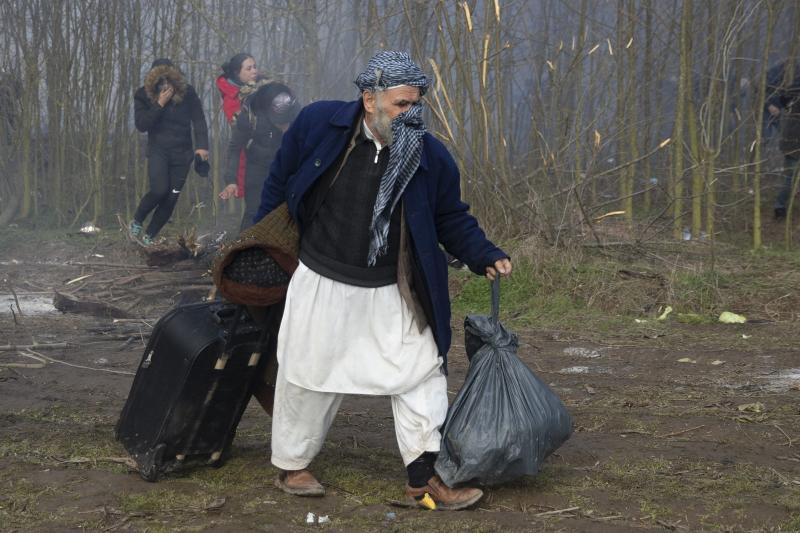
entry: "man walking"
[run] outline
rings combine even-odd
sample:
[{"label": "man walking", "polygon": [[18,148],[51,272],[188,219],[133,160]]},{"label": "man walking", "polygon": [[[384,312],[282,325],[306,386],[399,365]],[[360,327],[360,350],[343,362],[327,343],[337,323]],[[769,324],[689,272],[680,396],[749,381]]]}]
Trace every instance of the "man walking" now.
[{"label": "man walking", "polygon": [[786,69],[792,66],[790,62],[784,62],[771,68],[768,77],[768,90],[770,95],[766,103],[766,109],[773,120],[779,120],[781,135],[779,145],[781,151],[784,155],[784,164],[783,168],[784,182],[775,201],[774,214],[776,220],[781,220],[786,217],[794,181],[800,159],[800,65],[795,65],[793,72],[785,73]]},{"label": "man walking", "polygon": [[440,428],[447,413],[446,358],[451,340],[447,264],[439,244],[477,273],[489,277],[512,272],[508,255],[489,241],[460,198],[460,173],[446,148],[424,129],[421,100],[429,80],[406,53],[385,50],[375,55],[355,81],[361,97],[352,102],[320,101],[305,107],[285,135],[264,186],[257,221],[285,200],[301,231],[300,263],[290,282],[278,342],[278,372],[272,430],[272,463],[282,470],[275,484],[292,495],[321,496],[325,490],[307,468],[321,448],[344,394],[390,395],[397,441],[408,474],[407,497],[425,508],[460,509],[474,505],[483,495],[477,488],[447,488],[432,468],[441,442]]}]

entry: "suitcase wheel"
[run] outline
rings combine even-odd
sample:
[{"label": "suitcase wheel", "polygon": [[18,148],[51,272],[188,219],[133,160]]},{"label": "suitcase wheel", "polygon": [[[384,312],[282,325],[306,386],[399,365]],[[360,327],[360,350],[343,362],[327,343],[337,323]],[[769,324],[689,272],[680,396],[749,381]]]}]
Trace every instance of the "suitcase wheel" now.
[{"label": "suitcase wheel", "polygon": [[222,448],[221,452],[215,452],[210,458],[208,464],[214,468],[219,468],[225,465],[225,463],[232,457],[232,443],[235,436],[235,430],[226,440]]},{"label": "suitcase wheel", "polygon": [[166,445],[162,443],[149,450],[143,454],[137,456],[137,463],[140,475],[143,479],[149,482],[156,482],[160,474],[163,464],[163,457]]},{"label": "suitcase wheel", "polygon": [[226,444],[226,447],[220,452],[214,452],[209,459],[208,464],[214,468],[219,468],[225,465],[228,459],[231,457],[230,446]]}]

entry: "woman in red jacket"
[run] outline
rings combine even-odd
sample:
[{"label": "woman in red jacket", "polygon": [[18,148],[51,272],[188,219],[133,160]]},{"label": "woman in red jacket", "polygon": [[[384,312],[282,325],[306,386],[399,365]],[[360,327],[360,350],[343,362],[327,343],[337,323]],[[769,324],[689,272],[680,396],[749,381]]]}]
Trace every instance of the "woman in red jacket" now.
[{"label": "woman in red jacket", "polygon": [[[223,110],[229,125],[232,121],[234,116],[240,109],[241,103],[239,97],[239,91],[245,85],[254,83],[258,75],[255,59],[249,53],[238,53],[222,66],[223,73],[215,81],[223,100]],[[237,175],[237,187],[226,187],[220,194],[220,198],[224,200],[233,197],[240,198],[244,196],[246,163],[246,158],[244,150],[241,151]]]}]

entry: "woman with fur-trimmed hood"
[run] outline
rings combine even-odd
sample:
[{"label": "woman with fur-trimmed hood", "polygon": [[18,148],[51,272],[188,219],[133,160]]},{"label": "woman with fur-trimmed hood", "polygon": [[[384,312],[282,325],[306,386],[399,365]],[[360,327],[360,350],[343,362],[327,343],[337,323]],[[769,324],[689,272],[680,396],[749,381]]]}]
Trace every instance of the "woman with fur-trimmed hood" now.
[{"label": "woman with fur-trimmed hood", "polygon": [[[200,173],[201,167],[207,167],[209,142],[206,121],[200,100],[194,88],[188,84],[182,72],[168,59],[156,59],[145,78],[144,85],[136,91],[134,98],[136,128],[148,134],[147,156],[148,162],[149,191],[141,200],[130,224],[130,233],[132,237],[141,239],[148,246],[171,216],[193,160]],[[146,231],[142,234],[144,219],[154,211]]]}]

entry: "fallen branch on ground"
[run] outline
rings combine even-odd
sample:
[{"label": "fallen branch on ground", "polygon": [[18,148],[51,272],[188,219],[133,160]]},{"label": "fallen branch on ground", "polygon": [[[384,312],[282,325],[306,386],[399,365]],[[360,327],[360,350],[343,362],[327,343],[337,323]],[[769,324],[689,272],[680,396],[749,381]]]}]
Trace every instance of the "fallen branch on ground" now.
[{"label": "fallen branch on ground", "polygon": [[705,427],[705,424],[679,431],[666,434],[662,435],[655,435],[655,438],[665,438],[677,436]]},{"label": "fallen branch on ground", "polygon": [[622,430],[618,432],[618,433],[622,435],[631,434],[652,435],[652,433],[647,431],[634,429],[631,429],[627,430]]},{"label": "fallen branch on ground", "polygon": [[134,460],[129,457],[106,457],[92,458],[76,457],[74,458],[64,460],[55,458],[56,461],[62,464],[81,464],[103,462],[108,462],[120,464],[123,464],[134,470],[137,470],[137,466]]},{"label": "fallen branch on ground", "polygon": [[532,516],[539,517],[557,515],[563,514],[576,511],[581,508],[578,506],[557,510],[538,513]]},{"label": "fallen branch on ground", "polygon": [[38,362],[36,363],[0,363],[0,367],[9,368],[27,368],[38,369],[42,368],[48,364],[46,360],[36,355],[20,352],[18,355],[32,359]]},{"label": "fallen branch on ground", "polygon": [[792,439],[781,427],[776,424],[773,424],[775,428],[779,430],[786,438],[788,442],[786,445],[789,447],[792,447],[793,440]]},{"label": "fallen branch on ground", "polygon": [[[7,286],[10,292],[12,293],[16,306],[18,312],[20,317],[24,317],[19,301],[18,296],[16,292],[10,283],[8,283]],[[13,308],[12,311],[13,313]],[[16,322],[16,317],[15,320]]]},{"label": "fallen branch on ground", "polygon": [[65,361],[54,359],[29,349],[28,351],[33,354],[51,363],[56,363],[76,368],[88,370],[119,374],[126,375],[135,375],[135,373],[126,371],[117,370],[92,367],[70,363]]},{"label": "fallen branch on ground", "polygon": [[107,267],[113,268],[128,269],[155,270],[157,270],[157,267],[145,265],[126,264],[116,263],[85,262],[69,261],[65,263],[65,265],[78,266]]},{"label": "fallen branch on ground", "polygon": [[60,311],[65,312],[84,314],[88,314],[96,316],[107,316],[113,318],[130,318],[130,313],[104,302],[80,298],[72,294],[54,291],[53,306]]},{"label": "fallen branch on ground", "polygon": [[124,323],[142,323],[150,327],[152,327],[151,323],[155,323],[159,318],[137,318],[131,319],[119,318],[115,318],[112,322],[113,324]]},{"label": "fallen branch on ground", "polygon": [[4,345],[0,345],[0,351],[18,350],[33,349],[50,349],[65,348],[69,345],[65,342],[60,343],[42,344],[20,345],[10,344]]}]

